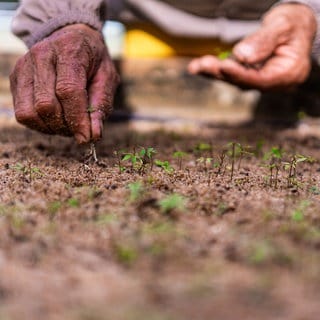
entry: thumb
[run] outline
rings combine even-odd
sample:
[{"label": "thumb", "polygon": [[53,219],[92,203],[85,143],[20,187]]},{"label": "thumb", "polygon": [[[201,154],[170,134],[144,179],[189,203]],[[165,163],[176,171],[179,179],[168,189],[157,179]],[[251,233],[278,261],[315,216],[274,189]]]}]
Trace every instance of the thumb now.
[{"label": "thumb", "polygon": [[268,59],[274,53],[278,46],[288,41],[290,34],[290,26],[281,19],[281,21],[274,21],[265,25],[262,25],[261,28],[251,35],[247,37],[241,41],[234,47],[233,52],[235,59],[242,63],[249,64],[254,64],[261,63]]}]

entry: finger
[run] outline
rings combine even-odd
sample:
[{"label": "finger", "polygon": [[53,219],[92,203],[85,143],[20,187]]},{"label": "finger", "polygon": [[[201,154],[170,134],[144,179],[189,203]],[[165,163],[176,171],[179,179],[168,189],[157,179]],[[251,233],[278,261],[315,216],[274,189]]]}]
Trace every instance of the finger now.
[{"label": "finger", "polygon": [[89,105],[91,125],[91,138],[94,142],[98,140],[102,137],[103,125],[103,120],[111,114],[113,107],[113,100],[116,89],[119,83],[119,78],[117,73],[112,63],[109,58],[106,58],[101,64],[94,77],[91,82],[89,89]]},{"label": "finger", "polygon": [[222,78],[220,67],[221,65],[221,60],[213,56],[209,55],[199,58],[195,59],[190,63],[188,67],[188,71],[192,74],[198,74],[203,73],[208,74],[217,78],[220,79]]},{"label": "finger", "polygon": [[87,85],[87,74],[83,63],[76,57],[71,57],[69,61],[70,54],[60,54],[57,59],[56,72],[57,70],[56,89],[56,94],[61,105],[68,128],[74,136],[78,144],[88,143],[90,140],[90,120],[88,112],[88,100],[86,87]]},{"label": "finger", "polygon": [[30,54],[27,54],[19,60],[10,78],[11,84],[11,89],[13,97],[15,116],[18,122],[32,129],[45,133],[52,133],[51,131],[37,114],[34,108],[34,88],[33,69],[32,60]]},{"label": "finger", "polygon": [[[287,23],[281,23],[280,24],[278,20],[273,23],[266,26],[262,26],[258,31],[251,35],[246,38],[240,42],[234,47],[233,52],[234,57],[239,61],[243,63],[250,64],[255,64],[263,62],[271,56],[279,45],[283,43],[288,40],[289,36],[289,28]],[[281,18],[281,22],[284,22]]]},{"label": "finger", "polygon": [[225,79],[233,83],[247,86],[263,90],[277,88],[292,86],[297,80],[298,74],[300,71],[294,69],[295,65],[294,60],[285,59],[281,57],[274,57],[267,62],[262,68],[257,70],[251,68],[247,68],[240,64],[234,61],[230,60],[225,60],[221,67],[221,71],[224,75]]},{"label": "finger", "polygon": [[65,123],[62,110],[62,107],[56,96],[55,90],[56,78],[56,73],[53,58],[53,54],[48,53],[48,48],[42,48],[42,44],[39,44],[31,56],[33,61],[34,69],[34,104],[36,112],[39,116],[54,133],[69,136],[72,134]]}]

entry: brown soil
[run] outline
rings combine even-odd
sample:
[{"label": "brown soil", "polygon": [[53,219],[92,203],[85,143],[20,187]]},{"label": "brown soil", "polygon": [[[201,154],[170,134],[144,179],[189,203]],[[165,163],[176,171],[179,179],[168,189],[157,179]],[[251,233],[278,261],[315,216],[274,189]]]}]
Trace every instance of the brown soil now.
[{"label": "brown soil", "polygon": [[[70,139],[43,136],[14,125],[2,126],[0,134],[0,319],[113,319],[121,320],[240,319],[319,319],[320,302],[320,193],[319,178],[320,140],[312,136],[301,136],[295,131],[282,131],[233,128],[204,128],[197,130],[174,130],[161,129],[142,132],[124,125],[109,125],[103,141],[97,146],[98,164],[85,157],[87,149],[76,147]],[[115,151],[121,155],[126,152],[139,152],[143,146],[157,149],[156,159],[167,160],[175,170],[168,172],[148,162],[132,167],[128,161],[122,161],[120,169]],[[278,147],[285,151],[277,178],[270,182],[270,161],[262,158],[272,147]],[[236,155],[234,161],[234,173],[231,179],[232,155],[227,154],[223,165],[219,167],[220,157],[229,142],[241,143],[250,154]],[[314,162],[304,161],[297,164],[296,174],[289,179],[283,164],[299,154],[315,158]],[[162,200],[173,194],[178,194],[176,208],[165,210]],[[179,159],[172,156],[175,151],[185,151],[180,170]]]}]

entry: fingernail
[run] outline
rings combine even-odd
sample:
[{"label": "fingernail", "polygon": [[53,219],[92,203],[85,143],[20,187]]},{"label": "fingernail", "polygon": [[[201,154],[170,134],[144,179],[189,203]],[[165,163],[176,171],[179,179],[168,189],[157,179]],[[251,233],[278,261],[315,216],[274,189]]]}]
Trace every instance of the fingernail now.
[{"label": "fingernail", "polygon": [[243,43],[238,45],[235,50],[237,52],[234,52],[238,55],[242,56],[243,58],[247,58],[253,55],[254,53],[254,49],[251,45]]}]

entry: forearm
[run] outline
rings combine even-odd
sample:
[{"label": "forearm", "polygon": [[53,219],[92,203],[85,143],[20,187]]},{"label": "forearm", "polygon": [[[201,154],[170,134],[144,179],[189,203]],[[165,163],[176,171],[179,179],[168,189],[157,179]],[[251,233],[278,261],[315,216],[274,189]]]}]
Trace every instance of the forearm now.
[{"label": "forearm", "polygon": [[100,30],[107,15],[107,1],[101,0],[57,0],[53,1],[39,0],[22,0],[16,15],[13,21],[12,28],[13,33],[22,39],[29,48],[36,43],[49,35],[56,30],[67,25],[79,23],[86,24],[95,29]]}]

